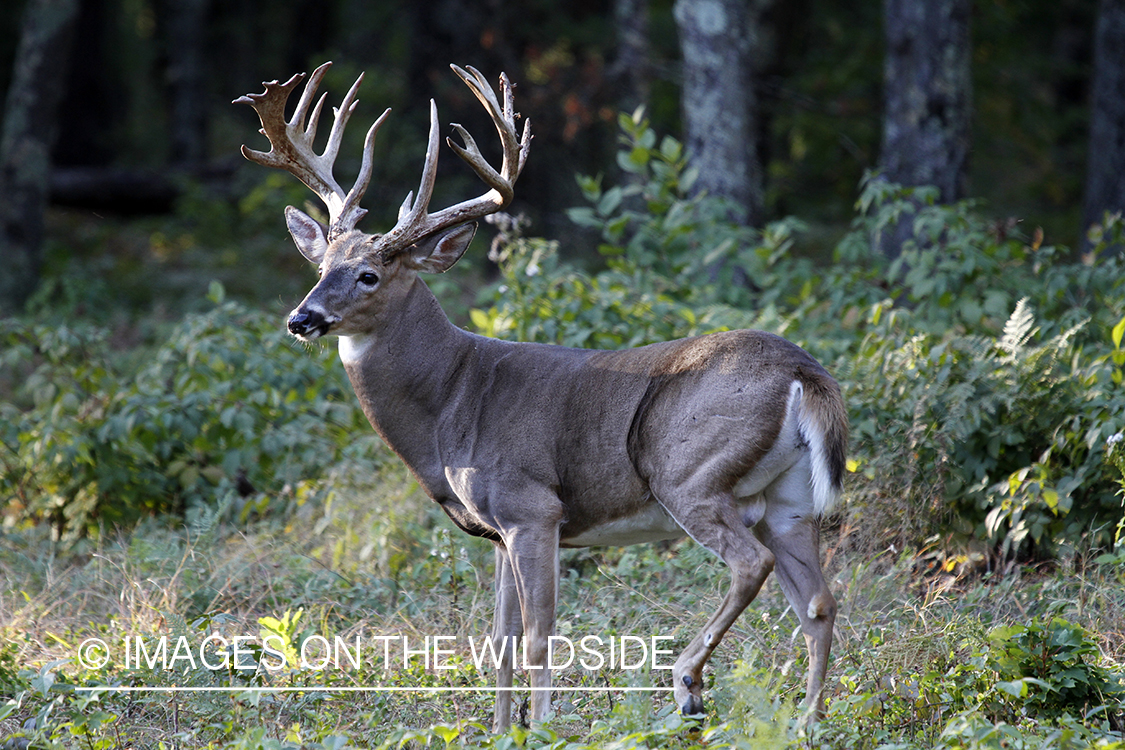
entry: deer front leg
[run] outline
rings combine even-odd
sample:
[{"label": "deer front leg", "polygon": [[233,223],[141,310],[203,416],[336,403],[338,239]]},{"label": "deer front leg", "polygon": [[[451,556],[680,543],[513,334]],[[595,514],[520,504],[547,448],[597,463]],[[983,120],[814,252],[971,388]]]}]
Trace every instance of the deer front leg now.
[{"label": "deer front leg", "polygon": [[528,671],[532,689],[530,718],[532,722],[544,721],[549,711],[551,696],[551,676],[548,667],[548,637],[554,633],[558,586],[558,568],[559,532],[557,523],[550,525],[523,522],[506,531],[504,539],[521,608],[524,637],[521,660]]},{"label": "deer front leg", "polygon": [[495,576],[496,598],[492,637],[494,652],[500,655],[497,667],[497,693],[493,727],[495,733],[503,733],[510,727],[511,715],[511,689],[513,682],[514,651],[523,631],[519,599],[512,566],[507,551],[502,544],[496,543]]}]

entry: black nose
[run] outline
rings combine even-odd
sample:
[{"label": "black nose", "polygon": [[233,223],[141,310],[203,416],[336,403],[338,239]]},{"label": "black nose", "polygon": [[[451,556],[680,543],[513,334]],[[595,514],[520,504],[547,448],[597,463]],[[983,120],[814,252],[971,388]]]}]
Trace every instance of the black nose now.
[{"label": "black nose", "polygon": [[[322,315],[303,309],[299,309],[291,313],[287,321],[287,327],[290,333],[296,336],[304,336],[313,331],[327,327]],[[325,331],[318,331],[320,335]]]},{"label": "black nose", "polygon": [[309,328],[309,320],[311,316],[308,312],[297,310],[290,315],[287,321],[287,327],[290,333],[294,335],[303,335]]}]

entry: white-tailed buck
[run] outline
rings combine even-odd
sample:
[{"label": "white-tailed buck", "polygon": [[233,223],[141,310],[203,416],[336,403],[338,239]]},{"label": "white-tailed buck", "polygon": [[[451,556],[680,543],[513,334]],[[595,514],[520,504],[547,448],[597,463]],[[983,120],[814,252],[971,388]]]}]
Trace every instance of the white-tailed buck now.
[{"label": "white-tailed buck", "polygon": [[[820,572],[818,519],[838,499],[845,462],[848,420],[838,385],[808,353],[776,335],[758,331],[730,331],[621,351],[596,351],[488,339],[453,326],[418,273],[447,271],[463,254],[475,232],[475,221],[508,205],[531,144],[529,123],[517,135],[511,85],[501,75],[499,97],[478,70],[452,67],[489,112],[504,146],[500,170],[486,163],[472,137],[459,125],[451,126],[464,143],[446,142],[490,188],[481,196],[429,213],[439,151],[439,126],[433,101],[427,154],[417,195],[407,195],[394,228],[383,234],[366,234],[354,228],[365,212],[358,204],[372,176],[372,143],[386,111],[367,132],[359,177],[346,194],[331,173],[362,76],[343,99],[323,153],[315,154],[313,142],[324,99],[312,102],[328,63],[315,70],[288,122],[284,116],[287,99],[305,76],[265,83],[265,92],[239,98],[256,110],[273,149],[267,153],[242,148],[248,160],[291,171],[328,205],[328,226],[289,206],[284,214],[299,252],[318,266],[319,281],[287,319],[288,331],[305,341],[336,334],[343,364],[368,420],[457,526],[496,545],[496,605],[492,636],[500,646],[522,636],[531,667],[544,667],[555,625],[560,547],[630,544],[690,536],[728,564],[733,582],[719,609],[678,657],[672,672],[675,700],[685,715],[702,713],[702,667],[773,569],[803,628],[809,651],[806,703],[813,717],[823,712],[823,688],[837,606]],[[544,720],[550,706],[550,671],[531,668],[531,720]],[[493,728],[502,732],[511,722],[510,690],[499,690]],[[512,649],[504,649],[497,685],[510,689],[513,677]]]}]

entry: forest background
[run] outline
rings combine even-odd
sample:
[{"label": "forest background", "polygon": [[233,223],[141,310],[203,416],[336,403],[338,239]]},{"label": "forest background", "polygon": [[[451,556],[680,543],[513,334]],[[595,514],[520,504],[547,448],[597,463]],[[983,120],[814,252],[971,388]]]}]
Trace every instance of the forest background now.
[{"label": "forest background", "polygon": [[[887,0],[883,3],[756,0],[394,3],[235,0],[24,0],[0,13],[0,91],[5,92],[0,177],[0,497],[0,598],[0,736],[38,746],[376,747],[427,741],[467,747],[784,747],[1120,747],[1124,744],[1125,520],[1121,510],[1125,296],[1120,251],[1125,189],[1125,3]],[[297,181],[244,162],[237,147],[264,148],[253,113],[232,99],[332,58],[326,86],[334,103],[362,70],[358,121],[395,110],[379,136],[365,229],[387,226],[419,175],[431,96],[443,122],[462,122],[492,154],[488,120],[448,68],[450,62],[509,75],[536,136],[509,221],[485,228],[456,270],[431,284],[454,320],[489,336],[614,348],[733,327],[772,329],[806,347],[839,378],[849,405],[853,433],[846,504],[824,526],[826,566],[841,607],[828,719],[814,731],[797,721],[802,640],[776,586],[768,586],[717,654],[707,680],[718,710],[701,726],[682,722],[663,701],[568,694],[549,726],[493,738],[481,727],[487,696],[440,700],[244,692],[178,697],[75,693],[75,686],[187,684],[232,689],[309,685],[309,675],[195,668],[180,675],[81,664],[74,652],[84,638],[166,633],[198,639],[226,628],[278,634],[296,649],[316,634],[482,632],[490,616],[489,546],[456,535],[367,426],[331,349],[298,347],[280,327],[313,278],[284,232],[283,205],[319,210]],[[561,631],[666,632],[683,640],[722,596],[726,573],[695,545],[565,553]],[[442,159],[434,206],[478,191],[456,159]],[[391,675],[396,687],[487,683],[466,671]],[[336,170],[343,184],[356,172],[364,127],[352,126]],[[317,673],[316,686],[387,681],[386,674]],[[571,686],[625,684],[609,673],[575,678]]]}]

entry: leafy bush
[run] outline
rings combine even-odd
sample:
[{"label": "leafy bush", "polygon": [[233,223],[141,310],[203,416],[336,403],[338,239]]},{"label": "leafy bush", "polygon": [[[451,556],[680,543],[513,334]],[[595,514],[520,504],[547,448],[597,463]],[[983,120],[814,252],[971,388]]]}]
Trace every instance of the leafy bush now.
[{"label": "leafy bush", "polygon": [[[731,209],[723,200],[686,195],[694,179],[679,142],[668,136],[656,147],[656,136],[639,113],[620,118],[625,146],[617,162],[636,178],[629,185],[602,190],[600,179],[579,177],[579,184],[593,207],[572,209],[569,216],[580,225],[599,230],[603,240],[598,249],[607,267],[593,275],[559,259],[557,242],[523,237],[521,220],[503,216],[497,222],[502,230],[491,255],[500,265],[502,280],[486,294],[492,305],[472,313],[473,324],[485,334],[507,338],[595,348],[617,348],[751,325],[764,316],[753,310],[755,300],[771,310],[776,303],[799,308],[814,276],[809,261],[779,262],[788,255],[801,224],[794,220],[779,221],[760,233],[731,221]],[[789,282],[803,275],[795,294],[782,299],[793,283],[774,283],[774,277],[783,264]],[[780,319],[774,327],[786,327]]]},{"label": "leafy bush", "polygon": [[1064,715],[1081,716],[1090,711],[1097,711],[1108,705],[1116,707],[1125,699],[1125,686],[1120,675],[1115,675],[1102,665],[1100,652],[1087,631],[1058,617],[1036,618],[1026,625],[1000,626],[990,631],[988,655],[981,666],[991,669],[999,679],[996,683],[997,690],[1019,701],[1020,711],[1031,712],[1042,718],[1058,718]]},{"label": "leafy bush", "polygon": [[1120,426],[1124,414],[1114,402],[1112,376],[1104,371],[1104,353],[1087,362],[1085,352],[1098,347],[1075,345],[1078,329],[1062,332],[1035,346],[1031,342],[1038,332],[1030,307],[1021,299],[1000,336],[937,336],[911,333],[895,323],[868,335],[857,357],[843,373],[852,409],[855,450],[864,457],[866,478],[908,498],[932,522],[949,520],[983,538],[1002,538],[1004,551],[1015,551],[1025,542],[1041,545],[1053,539],[1084,547],[1112,544],[1112,528],[1104,525],[1121,509],[1102,459],[1105,438]]},{"label": "leafy bush", "polygon": [[[1025,624],[985,627],[978,620],[961,617],[950,619],[941,631],[894,633],[872,630],[859,663],[843,665],[842,683],[847,693],[830,703],[829,724],[822,738],[828,746],[880,747],[893,737],[908,737],[927,747],[1006,747],[1026,745],[1002,744],[1005,737],[1033,743],[1025,746],[1038,747],[1041,735],[1055,736],[1057,728],[1069,729],[1074,737],[1099,738],[1118,730],[1114,725],[1125,702],[1125,675],[1108,669],[1090,633],[1060,617],[1046,614]],[[880,728],[871,736],[871,721],[876,720]]]},{"label": "leafy bush", "polygon": [[105,329],[78,324],[51,326],[30,323],[7,328],[0,366],[26,376],[12,404],[2,404],[4,420],[1,491],[7,524],[49,520],[60,539],[72,541],[101,527],[129,527],[146,514],[177,513],[249,496],[241,510],[264,509],[270,497],[281,495],[300,502],[313,481],[368,444],[354,436],[371,434],[330,349],[299,348],[270,317],[222,300],[222,289],[214,286],[212,311],[187,316],[163,343],[141,361],[132,363],[113,352]]}]

